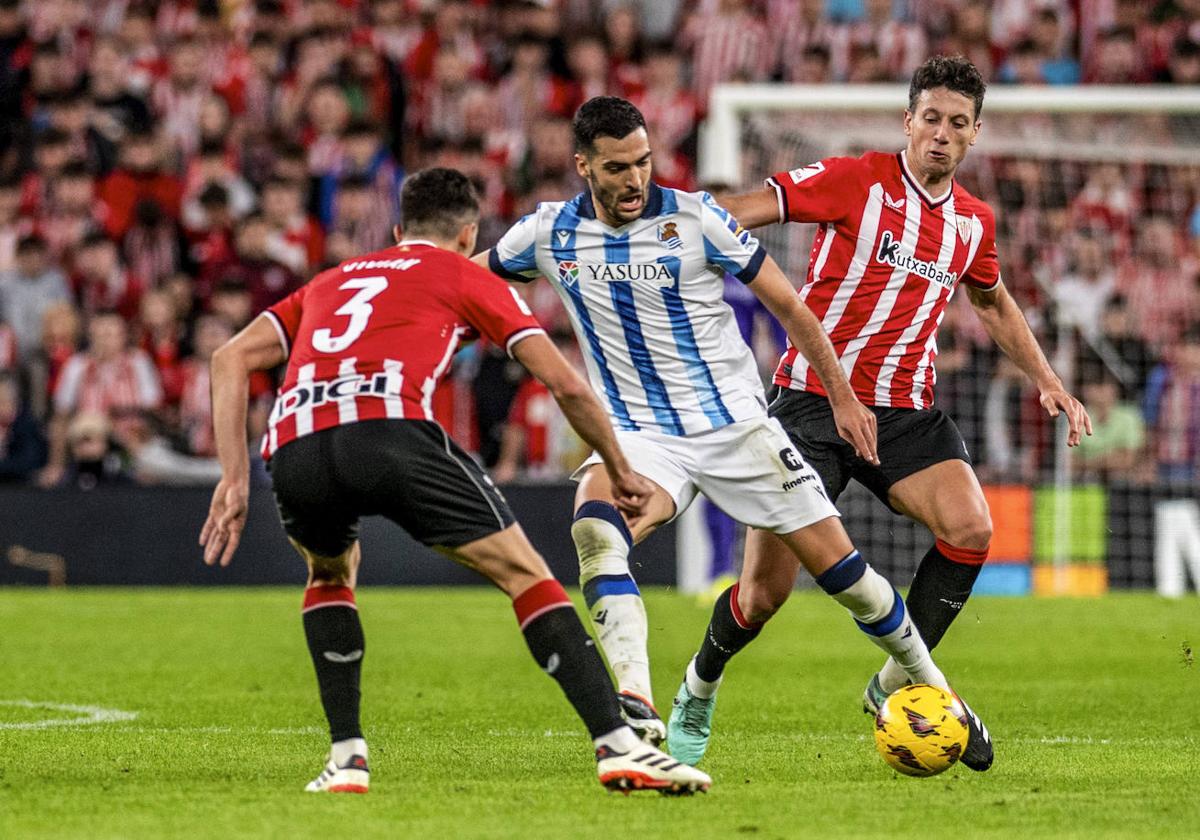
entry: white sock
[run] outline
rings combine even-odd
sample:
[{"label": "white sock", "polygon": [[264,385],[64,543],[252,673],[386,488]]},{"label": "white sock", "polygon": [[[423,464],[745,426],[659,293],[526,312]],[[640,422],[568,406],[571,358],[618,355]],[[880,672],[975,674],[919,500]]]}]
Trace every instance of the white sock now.
[{"label": "white sock", "polygon": [[[628,558],[630,543],[627,532],[605,517],[585,515],[573,523],[571,531],[580,562],[580,580],[588,605],[588,612],[606,659],[616,679],[618,690],[635,694],[653,704],[647,644],[648,624],[644,604],[635,583],[629,573]],[[613,507],[611,515],[619,516]]]},{"label": "white sock", "polygon": [[358,755],[368,759],[368,747],[364,738],[351,738],[331,743],[331,758],[338,767],[342,767],[348,764],[353,756]]},{"label": "white sock", "polygon": [[[840,591],[828,593],[849,610],[869,638],[890,655],[895,664],[905,674],[905,681],[930,684],[944,688],[948,687],[945,677],[934,663],[928,649],[908,614],[903,601],[892,585],[867,564],[865,570],[857,580]],[[888,632],[880,634],[878,624],[894,614],[899,609],[899,623]],[[882,686],[890,692],[895,689]]]},{"label": "white sock", "polygon": [[688,691],[695,697],[702,699],[709,699],[716,694],[721,682],[721,678],[710,682],[699,677],[695,668],[695,659],[693,658],[687,667],[685,674],[685,681]]},{"label": "white sock", "polygon": [[878,673],[879,684],[886,693],[890,694],[905,685],[909,680],[908,674],[890,657]]},{"label": "white sock", "polygon": [[622,726],[592,740],[596,749],[606,747],[616,753],[626,753],[645,745],[633,730],[627,726]]}]

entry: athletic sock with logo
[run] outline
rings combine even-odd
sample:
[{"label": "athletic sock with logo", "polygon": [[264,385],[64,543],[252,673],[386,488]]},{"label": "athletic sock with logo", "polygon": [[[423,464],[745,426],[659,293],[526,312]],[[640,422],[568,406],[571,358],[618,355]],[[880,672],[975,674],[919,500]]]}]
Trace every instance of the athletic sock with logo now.
[{"label": "athletic sock with logo", "polygon": [[903,600],[891,584],[868,565],[856,550],[817,577],[816,581],[822,589],[850,611],[860,629],[877,645],[888,652],[912,682],[930,684],[944,688],[948,687],[944,676],[934,663],[924,642],[908,613]]},{"label": "athletic sock with logo", "polygon": [[700,649],[688,670],[688,687],[693,695],[706,698],[713,696],[727,662],[737,653],[757,637],[764,624],[748,622],[737,604],[739,585],[735,584],[719,595],[714,605],[712,616]]},{"label": "athletic sock with logo", "polygon": [[580,582],[593,626],[620,691],[633,693],[653,704],[647,645],[648,626],[645,608],[638,588],[629,571],[628,555],[632,545],[632,535],[616,506],[602,501],[587,501],[577,509],[571,531],[580,563]]},{"label": "athletic sock with logo", "polygon": [[583,627],[564,589],[558,581],[551,578],[535,584],[512,600],[519,625],[534,659],[543,670],[557,681],[594,740],[626,727],[613,687],[592,639]]},{"label": "athletic sock with logo", "polygon": [[[906,601],[908,611],[930,650],[938,645],[951,624],[957,617],[971,594],[975,582],[988,556],[988,549],[969,549],[957,547],[938,539],[923,558],[913,579]],[[879,674],[880,686],[889,693],[899,688],[909,679],[902,669],[890,658]]]},{"label": "athletic sock with logo", "polygon": [[332,742],[362,738],[360,723],[360,678],[365,642],[353,590],[346,586],[310,586],[305,592],[302,617],[306,638],[315,669],[322,704],[329,724]]}]

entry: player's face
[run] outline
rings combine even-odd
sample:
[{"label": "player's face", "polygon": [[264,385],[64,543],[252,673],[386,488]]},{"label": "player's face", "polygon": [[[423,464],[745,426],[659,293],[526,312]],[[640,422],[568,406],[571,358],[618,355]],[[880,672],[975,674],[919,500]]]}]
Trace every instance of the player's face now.
[{"label": "player's face", "polygon": [[620,139],[604,136],[596,138],[592,152],[586,155],[576,154],[575,159],[579,175],[588,181],[598,217],[609,226],[619,227],[640,217],[646,205],[651,174],[651,151],[646,131],[640,128]]},{"label": "player's face", "polygon": [[918,97],[915,110],[905,112],[904,125],[909,140],[908,159],[918,172],[934,180],[950,177],[966,155],[968,148],[976,142],[981,123],[976,117],[973,98],[942,87],[921,91]]}]

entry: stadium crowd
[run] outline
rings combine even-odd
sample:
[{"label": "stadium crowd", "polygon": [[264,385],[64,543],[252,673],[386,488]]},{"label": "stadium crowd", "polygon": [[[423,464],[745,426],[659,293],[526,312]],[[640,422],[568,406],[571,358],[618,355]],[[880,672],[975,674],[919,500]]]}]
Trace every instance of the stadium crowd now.
[{"label": "stadium crowd", "polygon": [[[389,243],[404,172],[430,165],[455,166],[475,179],[485,203],[481,248],[539,201],[565,198],[583,188],[573,169],[570,118],[578,104],[599,93],[626,96],[645,112],[652,136],[656,180],[666,186],[697,189],[696,136],[710,88],[719,81],[900,82],[931,52],[963,53],[995,84],[1200,84],[1200,3],[1196,0],[699,0],[561,0],[493,2],[403,0],[0,0],[0,188],[0,480],[50,487],[122,482],[216,482],[206,363],[213,350],[260,311],[326,266]],[[1200,168],[1080,164],[986,156],[966,173],[967,186],[997,208],[1004,273],[1039,333],[1080,380],[1098,430],[1074,461],[1081,474],[1135,480],[1200,481]],[[545,393],[496,348],[477,345],[459,355],[453,380],[437,395],[437,414],[460,442],[495,467],[498,478],[561,477],[583,455]],[[955,307],[942,325],[939,401],[960,419],[986,478],[1036,480],[1051,462],[1050,431],[1020,375],[997,355],[963,307]],[[570,349],[569,329],[554,293],[542,282],[525,291],[544,324]],[[261,437],[275,384],[266,376],[254,382],[248,441]],[[769,368],[776,337],[756,341]]]}]

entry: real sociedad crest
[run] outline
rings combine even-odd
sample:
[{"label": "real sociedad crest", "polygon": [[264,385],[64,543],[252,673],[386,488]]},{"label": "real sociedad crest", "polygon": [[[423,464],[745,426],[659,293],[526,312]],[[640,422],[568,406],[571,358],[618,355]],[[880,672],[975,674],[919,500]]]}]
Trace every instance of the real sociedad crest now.
[{"label": "real sociedad crest", "polygon": [[567,286],[576,286],[579,276],[579,269],[576,261],[560,261],[558,264],[558,274],[560,281]]},{"label": "real sociedad crest", "polygon": [[663,243],[670,249],[677,249],[682,248],[683,244],[681,239],[677,231],[677,224],[674,222],[664,222],[658,226],[657,237],[659,241]]}]

